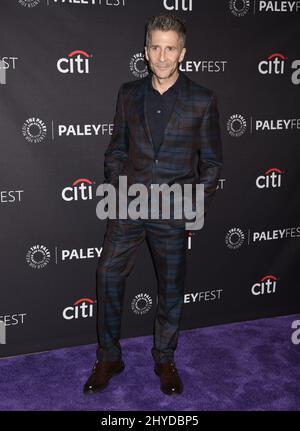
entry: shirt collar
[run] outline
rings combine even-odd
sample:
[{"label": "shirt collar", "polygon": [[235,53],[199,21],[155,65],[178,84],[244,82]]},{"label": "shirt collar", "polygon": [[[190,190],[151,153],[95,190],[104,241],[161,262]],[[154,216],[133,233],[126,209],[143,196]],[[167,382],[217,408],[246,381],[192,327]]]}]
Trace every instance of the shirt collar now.
[{"label": "shirt collar", "polygon": [[[177,79],[173,85],[165,92],[162,94],[164,95],[168,94],[169,95],[175,94],[177,92],[182,81],[181,77],[183,76],[179,70],[179,75]],[[152,82],[152,73],[150,76],[148,88],[149,91],[153,91],[155,93],[160,93],[153,87]]]}]

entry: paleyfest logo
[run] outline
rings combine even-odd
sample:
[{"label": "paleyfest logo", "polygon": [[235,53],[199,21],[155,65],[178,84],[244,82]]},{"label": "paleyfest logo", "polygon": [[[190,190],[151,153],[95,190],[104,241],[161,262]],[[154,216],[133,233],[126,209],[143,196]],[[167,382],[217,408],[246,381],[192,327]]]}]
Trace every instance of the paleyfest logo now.
[{"label": "paleyfest logo", "polygon": [[31,8],[36,6],[40,4],[40,0],[18,0],[19,4],[20,4],[25,7]]},{"label": "paleyfest logo", "polygon": [[144,55],[141,53],[135,53],[130,60],[129,65],[130,70],[133,75],[137,78],[143,78],[147,76],[148,74],[148,68],[145,59]]},{"label": "paleyfest logo", "polygon": [[22,127],[22,131],[23,135],[28,142],[33,143],[39,143],[45,139],[47,132],[47,128],[45,124],[41,119],[34,117],[33,117],[26,120]]},{"label": "paleyfest logo", "polygon": [[252,0],[250,3],[250,0],[229,0],[229,8],[232,14],[238,17],[242,17],[249,13],[251,5],[253,10],[251,14],[262,13],[290,13],[299,12],[300,8],[300,1],[290,1],[268,0]]},{"label": "paleyfest logo", "polygon": [[45,267],[50,261],[50,256],[51,258],[50,251],[43,245],[34,245],[28,250],[26,256],[26,260],[30,267],[34,268],[35,269],[40,269]]},{"label": "paleyfest logo", "polygon": [[232,14],[238,17],[244,16],[245,15],[249,12],[250,6],[250,1],[248,0],[241,0],[243,1],[237,0],[230,0],[229,3],[229,8]]},{"label": "paleyfest logo", "polygon": [[243,232],[240,228],[233,228],[229,230],[230,231],[226,234],[225,241],[226,245],[231,249],[236,249],[240,247],[243,243],[245,238],[245,234]]},{"label": "paleyfest logo", "polygon": [[145,293],[141,293],[136,295],[133,299],[131,303],[131,308],[134,313],[142,315],[147,313],[151,308],[152,306],[152,301],[153,303],[151,296]]},{"label": "paleyfest logo", "polygon": [[239,137],[245,133],[247,127],[247,123],[245,118],[240,114],[235,114],[231,115],[227,122],[227,129],[229,134],[234,137]]}]

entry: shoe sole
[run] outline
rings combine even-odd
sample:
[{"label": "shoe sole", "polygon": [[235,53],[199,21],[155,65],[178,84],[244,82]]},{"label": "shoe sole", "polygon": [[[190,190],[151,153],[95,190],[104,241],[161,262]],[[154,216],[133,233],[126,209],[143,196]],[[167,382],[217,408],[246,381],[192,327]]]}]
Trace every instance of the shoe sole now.
[{"label": "shoe sole", "polygon": [[125,368],[125,365],[124,362],[120,369],[117,370],[112,373],[106,385],[101,387],[102,388],[90,389],[87,390],[82,392],[86,395],[90,395],[101,391],[107,388],[111,379],[115,376],[123,372]]}]

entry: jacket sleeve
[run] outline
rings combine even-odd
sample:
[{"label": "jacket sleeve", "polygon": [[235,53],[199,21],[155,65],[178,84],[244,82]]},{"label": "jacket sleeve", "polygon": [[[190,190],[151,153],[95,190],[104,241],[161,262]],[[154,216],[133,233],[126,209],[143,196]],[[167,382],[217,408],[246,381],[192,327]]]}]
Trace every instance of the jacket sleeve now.
[{"label": "jacket sleeve", "polygon": [[124,163],[128,158],[128,144],[127,125],[125,117],[124,106],[123,85],[119,88],[114,119],[114,126],[112,135],[107,149],[104,155],[104,183],[108,183],[117,187],[119,179],[118,178],[122,173]]},{"label": "jacket sleeve", "polygon": [[206,215],[208,209],[211,202],[212,198],[216,191],[223,163],[223,157],[219,119],[219,115],[217,103],[217,97],[214,91],[205,111],[200,128],[200,148],[198,152],[199,157],[198,164],[199,175],[200,179],[199,183],[204,184],[204,210]]}]

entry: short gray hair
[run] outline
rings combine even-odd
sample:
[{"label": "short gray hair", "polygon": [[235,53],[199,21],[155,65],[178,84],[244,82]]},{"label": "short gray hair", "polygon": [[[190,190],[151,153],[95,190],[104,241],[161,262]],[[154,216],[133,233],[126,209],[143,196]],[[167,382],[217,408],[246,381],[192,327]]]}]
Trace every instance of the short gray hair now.
[{"label": "short gray hair", "polygon": [[151,38],[151,32],[155,30],[168,31],[172,30],[178,33],[180,42],[183,48],[185,46],[186,38],[186,30],[185,23],[183,20],[172,14],[169,15],[165,14],[160,14],[160,15],[149,18],[146,24],[146,46],[149,46]]}]

